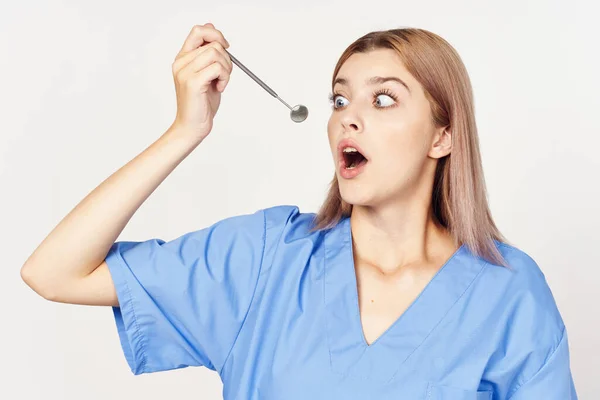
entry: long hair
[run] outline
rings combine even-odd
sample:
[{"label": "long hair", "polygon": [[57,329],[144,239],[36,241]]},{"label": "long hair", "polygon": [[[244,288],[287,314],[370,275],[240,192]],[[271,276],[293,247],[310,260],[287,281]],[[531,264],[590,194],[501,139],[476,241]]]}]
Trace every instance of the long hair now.
[{"label": "long hair", "polygon": [[[351,55],[378,49],[392,49],[399,55],[405,67],[422,86],[429,102],[433,121],[436,127],[450,127],[452,134],[452,150],[450,154],[438,160],[432,191],[432,211],[437,220],[452,236],[458,243],[465,244],[472,253],[494,264],[509,267],[493,241],[507,242],[495,225],[489,209],[479,146],[471,83],[465,67],[458,53],[445,39],[424,29],[403,28],[371,32],[358,39],[343,52],[333,72],[332,85],[342,65]],[[314,230],[328,229],[336,225],[342,218],[350,216],[353,207],[341,198],[338,181],[335,173],[325,200],[314,219]]]}]

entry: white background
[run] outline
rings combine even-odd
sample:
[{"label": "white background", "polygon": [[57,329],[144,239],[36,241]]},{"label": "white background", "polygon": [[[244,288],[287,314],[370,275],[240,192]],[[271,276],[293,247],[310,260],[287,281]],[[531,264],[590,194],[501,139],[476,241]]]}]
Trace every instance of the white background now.
[{"label": "white background", "polygon": [[282,2],[278,1],[2,1],[0,8],[0,244],[3,254],[0,269],[1,330],[0,399],[220,399],[222,385],[216,373],[203,368],[191,368],[136,377],[131,374],[123,357],[110,309],[50,303],[40,298],[19,279],[20,265],[58,222],[94,187],[150,144],[170,126],[176,109],[171,63],[193,25],[212,21],[231,43],[230,51],[290,104],[307,104],[311,114],[301,125],[290,121],[287,109],[235,66],[211,135],[167,179],[137,212],[119,239],[173,238],[228,216],[279,204],[297,204],[303,212],[317,211],[334,171],[326,135],[331,75],[337,58],[352,41],[370,31],[408,26],[428,29],[446,38],[460,53],[472,78],[484,166],[493,216],[508,239],[535,259],[545,273],[569,331],[573,375],[581,399],[597,399],[600,388],[599,238],[599,80],[597,6],[581,1],[331,1]]}]

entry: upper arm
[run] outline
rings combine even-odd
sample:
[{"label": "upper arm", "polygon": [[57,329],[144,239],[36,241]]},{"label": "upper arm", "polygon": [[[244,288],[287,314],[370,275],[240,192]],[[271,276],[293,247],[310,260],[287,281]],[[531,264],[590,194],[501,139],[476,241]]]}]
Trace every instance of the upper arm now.
[{"label": "upper arm", "polygon": [[75,286],[73,292],[69,294],[71,298],[67,299],[69,303],[89,305],[110,306],[117,306],[119,305],[114,283],[108,268],[106,261],[103,261],[94,271],[81,280],[80,284]]},{"label": "upper arm", "polygon": [[518,384],[509,394],[508,399],[513,400],[545,399],[550,400],[577,400],[577,396],[570,368],[569,352],[566,328],[558,345],[541,367],[535,374],[522,383]]},{"label": "upper arm", "polygon": [[66,278],[62,277],[54,279],[52,284],[47,283],[48,279],[41,277],[32,278],[26,274],[28,269],[24,268],[21,273],[26,283],[38,294],[48,300],[53,302],[84,305],[107,306],[118,306],[118,301],[114,284],[105,260],[101,264],[88,275],[82,278]]},{"label": "upper arm", "polygon": [[522,252],[508,253],[510,262],[514,269],[510,283],[511,287],[503,294],[508,300],[503,322],[506,327],[501,344],[497,349],[498,360],[490,375],[497,384],[499,399],[510,400],[538,399],[559,400],[577,399],[571,373],[567,331],[553,294],[539,266],[530,256]]},{"label": "upper arm", "polygon": [[114,284],[105,260],[100,265],[87,276],[67,285],[54,297],[49,300],[57,302],[82,305],[105,306],[118,306],[118,300]]},{"label": "upper arm", "polygon": [[[261,269],[266,237],[266,223],[264,211],[252,214],[228,218],[206,228],[185,234],[172,240],[150,239],[139,242],[116,242],[107,255],[106,262],[113,280],[119,304],[113,311],[122,347],[131,370],[136,374],[167,370],[189,366],[205,366],[218,371],[222,367],[237,337],[253,299]],[[102,267],[97,276],[102,277],[107,271]]]}]

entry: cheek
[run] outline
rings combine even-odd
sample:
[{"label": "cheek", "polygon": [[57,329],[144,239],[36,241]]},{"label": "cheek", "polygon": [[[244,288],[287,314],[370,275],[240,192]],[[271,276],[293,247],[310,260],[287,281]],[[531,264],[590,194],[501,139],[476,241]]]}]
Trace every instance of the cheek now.
[{"label": "cheek", "polygon": [[333,127],[333,123],[332,119],[330,119],[327,125],[328,140],[330,147],[332,151],[333,152],[336,140],[336,137],[332,128]]},{"label": "cheek", "polygon": [[381,166],[397,173],[407,174],[413,174],[415,170],[419,170],[423,164],[427,156],[428,150],[428,134],[422,124],[411,121],[404,122],[396,122],[394,128],[385,129],[389,132],[381,143],[377,153],[382,155],[381,162]]}]

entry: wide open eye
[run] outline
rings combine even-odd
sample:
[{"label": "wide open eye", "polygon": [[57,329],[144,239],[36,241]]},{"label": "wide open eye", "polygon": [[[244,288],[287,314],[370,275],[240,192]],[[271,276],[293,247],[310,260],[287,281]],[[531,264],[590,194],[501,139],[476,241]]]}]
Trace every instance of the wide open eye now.
[{"label": "wide open eye", "polygon": [[386,94],[379,94],[376,99],[376,103],[378,107],[382,107],[383,108],[388,107],[394,104],[395,100],[390,96]]},{"label": "wide open eye", "polygon": [[336,94],[330,96],[330,102],[333,108],[336,109],[344,106],[345,105],[342,99],[348,101],[343,96]]}]

